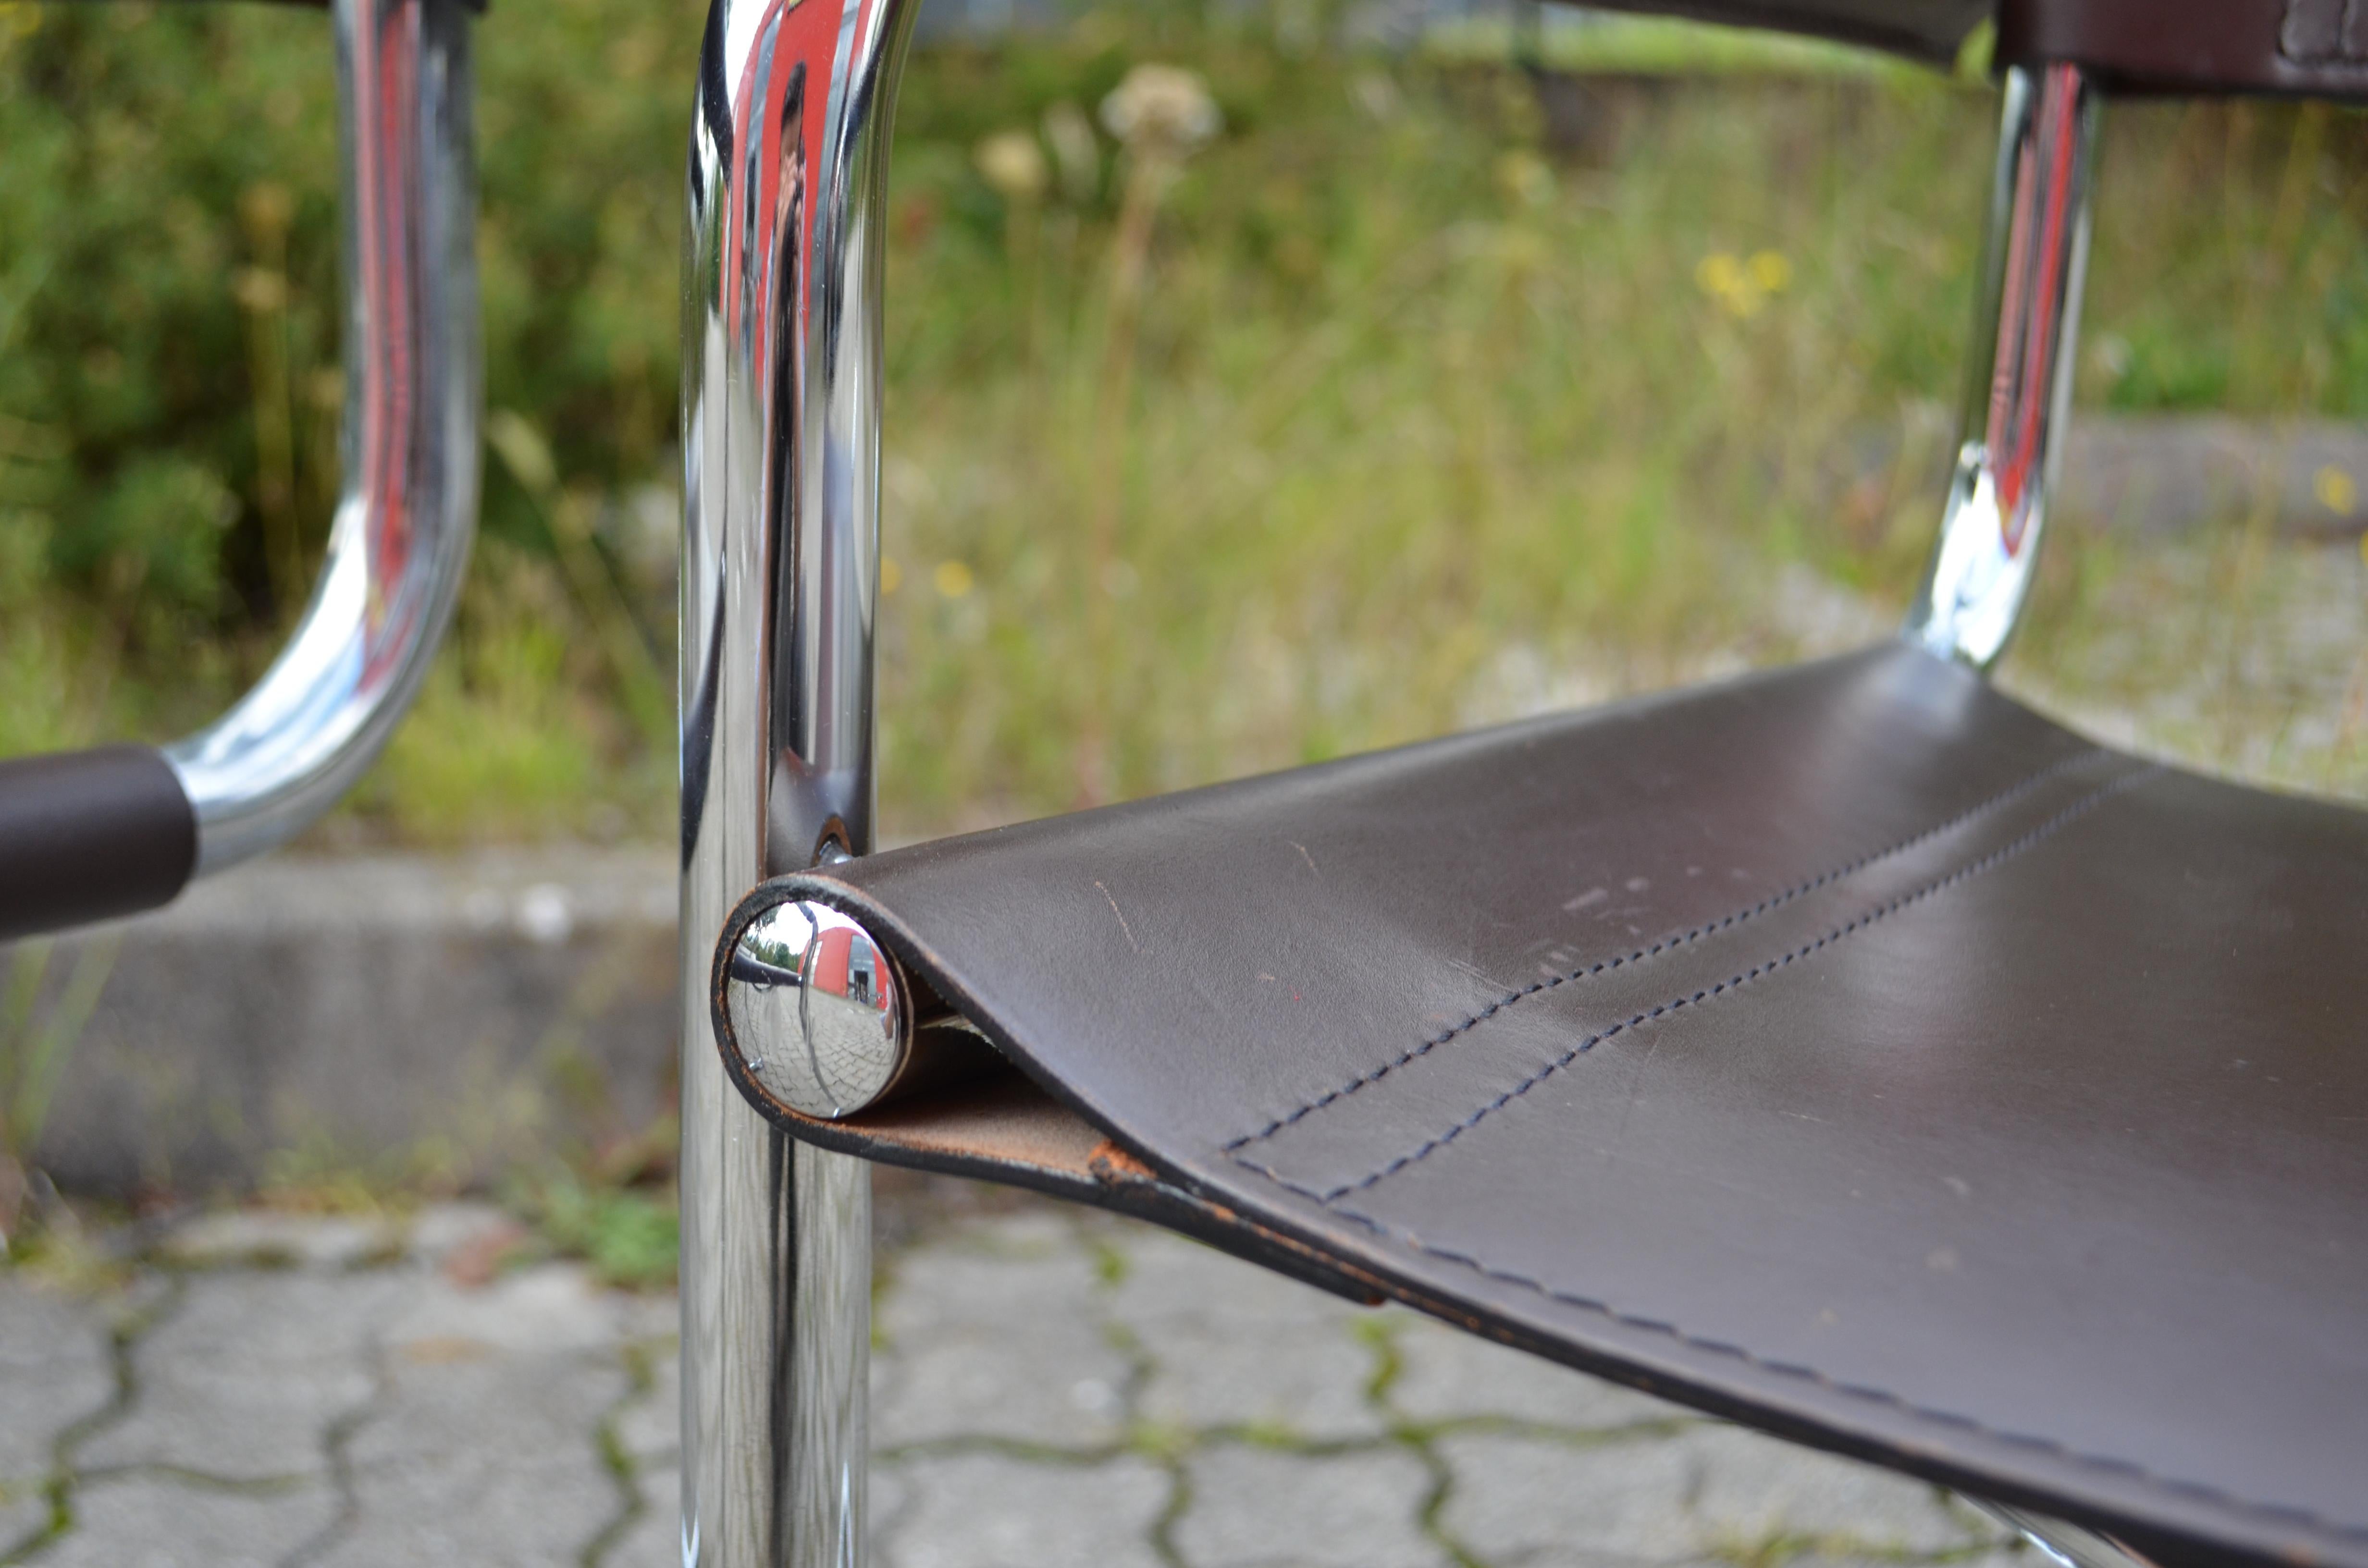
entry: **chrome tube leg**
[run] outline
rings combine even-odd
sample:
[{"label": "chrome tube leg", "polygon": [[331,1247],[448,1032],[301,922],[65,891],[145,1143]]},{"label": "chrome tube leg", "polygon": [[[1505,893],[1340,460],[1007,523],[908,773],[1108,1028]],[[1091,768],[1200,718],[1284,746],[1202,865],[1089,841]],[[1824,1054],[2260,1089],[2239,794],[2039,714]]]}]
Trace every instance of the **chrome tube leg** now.
[{"label": "chrome tube leg", "polygon": [[1957,460],[1940,540],[1905,634],[1935,653],[1987,671],[2004,652],[2029,590],[2068,411],[2089,231],[2089,189],[2102,99],[2093,83],[2076,65],[2009,70]]},{"label": "chrome tube leg", "polygon": [[896,78],[916,0],[715,0],[708,19],[691,134],[685,261],[685,513],[681,585],[683,1562],[707,1568],[851,1568],[863,1560],[871,1193],[866,1166],[787,1140],[746,1104],[723,1074],[704,991],[715,942],[734,903],[765,877],[872,847],[872,626],[876,597],[881,246],[886,144]]}]

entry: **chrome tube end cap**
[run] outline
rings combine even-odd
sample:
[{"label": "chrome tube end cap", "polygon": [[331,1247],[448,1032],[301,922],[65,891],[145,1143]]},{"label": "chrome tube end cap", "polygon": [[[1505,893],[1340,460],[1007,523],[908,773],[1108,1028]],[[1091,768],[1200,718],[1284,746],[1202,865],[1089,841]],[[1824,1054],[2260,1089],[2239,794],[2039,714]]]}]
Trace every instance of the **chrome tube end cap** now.
[{"label": "chrome tube end cap", "polygon": [[723,1048],[735,1053],[748,1078],[785,1107],[807,1116],[832,1120],[855,1114],[879,1100],[905,1066],[911,1035],[910,999],[894,960],[856,920],[818,903],[793,900],[761,912],[742,926],[722,968],[720,1003],[730,1028]]}]

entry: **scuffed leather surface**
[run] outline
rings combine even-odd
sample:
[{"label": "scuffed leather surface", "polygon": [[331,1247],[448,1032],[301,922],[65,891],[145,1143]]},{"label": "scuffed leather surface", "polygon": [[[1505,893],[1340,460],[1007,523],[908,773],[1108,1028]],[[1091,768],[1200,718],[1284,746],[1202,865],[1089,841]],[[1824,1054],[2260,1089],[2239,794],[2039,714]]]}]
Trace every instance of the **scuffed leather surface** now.
[{"label": "scuffed leather surface", "polygon": [[[1064,1187],[1268,1256],[1276,1239],[1340,1276],[1528,1347],[1795,1437],[2123,1531],[2177,1559],[2368,1562],[2368,815],[2203,780],[2092,745],[1921,652],[1890,647],[1713,687],[905,849],[788,881],[859,916],[1056,1100],[1148,1172]],[[804,1136],[943,1169],[980,1169],[943,1137],[931,1154],[888,1129],[783,1121]]]}]

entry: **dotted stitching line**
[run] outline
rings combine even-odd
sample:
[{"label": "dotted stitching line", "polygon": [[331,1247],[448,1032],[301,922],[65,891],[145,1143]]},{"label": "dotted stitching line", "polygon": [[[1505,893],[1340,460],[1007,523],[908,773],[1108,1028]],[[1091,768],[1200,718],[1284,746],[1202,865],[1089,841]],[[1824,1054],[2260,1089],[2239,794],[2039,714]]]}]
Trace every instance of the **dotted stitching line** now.
[{"label": "dotted stitching line", "polygon": [[1622,1312],[1602,1301],[1559,1290],[1531,1277],[1489,1266],[1465,1254],[1431,1245],[1356,1210],[1335,1207],[1331,1211],[1394,1243],[1626,1326],[1661,1335],[1689,1346],[1734,1358],[1758,1369],[1812,1383],[1850,1398],[1887,1405],[1917,1419],[1945,1426],[2021,1449],[2047,1453],[2089,1468],[2118,1474],[2163,1492],[2260,1517],[2355,1540],[2368,1540],[2368,1526],[2336,1521],[2297,1506],[2255,1502],[2208,1484],[2163,1476],[2134,1462],[2077,1449],[2044,1437],[1998,1429],[1964,1415],[1911,1403],[1891,1391],[1862,1384],[1839,1382],[1806,1365],[1763,1358],[1735,1344],[1691,1335],[1668,1322]]},{"label": "dotted stitching line", "polygon": [[[1239,1143],[1226,1147],[1235,1165],[1286,1190],[1323,1204],[1327,1210],[1392,1243],[1582,1311],[1775,1374],[1808,1382],[1848,1398],[1887,1406],[1911,1417],[2127,1478],[2157,1491],[2268,1520],[2354,1540],[2368,1540],[2368,1526],[2333,1520],[2304,1507],[2255,1501],[2209,1484],[2160,1475],[2133,1461],[2080,1450],[2041,1436],[2003,1430],[1958,1413],[1915,1403],[1886,1389],[1839,1381],[1804,1364],[1764,1358],[1736,1344],[1691,1335],[1671,1322],[1622,1312],[1607,1302],[1552,1287],[1538,1278],[1489,1265],[1470,1255],[1433,1245],[1358,1210],[1338,1206],[1336,1199],[1354,1187],[1339,1188],[1327,1195],[1292,1181],[1272,1168],[1233,1153]],[[2027,850],[2109,799],[2168,770],[2157,765],[2132,772],[2084,798],[2021,839],[1811,944],[1806,952]],[[1698,995],[1631,1019],[1630,1025],[1702,997]],[[1576,1050],[1530,1081],[1532,1085],[1578,1054]],[[1595,1038],[1608,1038],[1623,1025]]]},{"label": "dotted stitching line", "polygon": [[1627,954],[1531,983],[1507,994],[1452,1026],[1387,1062],[1275,1119],[1254,1132],[1243,1134],[1221,1145],[1222,1152],[1231,1153],[1270,1136],[1311,1114],[1383,1078],[1532,995],[1656,957],[1745,923],[1954,829],[1974,819],[2009,804],[2076,767],[2103,754],[2093,747],[2063,759],[1938,825],[1765,899],[1759,903]]},{"label": "dotted stitching line", "polygon": [[2023,854],[2107,800],[2164,771],[2159,764],[2132,771],[2089,793],[2027,834],[1951,873],[1837,926],[1799,948],[1756,965],[1731,978],[1639,1013],[1585,1039],[1452,1127],[1350,1184],[1334,1188],[1320,1199],[1327,1204],[1350,1192],[1361,1190],[1425,1158],[1527,1093],[1599,1043],[1653,1020],[1732,992],[1804,959],[1898,912]]}]

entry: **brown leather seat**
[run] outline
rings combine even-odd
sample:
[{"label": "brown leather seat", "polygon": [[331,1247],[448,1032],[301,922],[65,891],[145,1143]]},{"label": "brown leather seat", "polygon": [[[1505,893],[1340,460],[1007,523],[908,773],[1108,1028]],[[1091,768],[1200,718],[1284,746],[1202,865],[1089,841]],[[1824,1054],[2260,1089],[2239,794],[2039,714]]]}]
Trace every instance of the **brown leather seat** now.
[{"label": "brown leather seat", "polygon": [[1350,1293],[1390,1296],[1557,1358],[1808,1441],[2106,1528],[2166,1559],[2368,1562],[2368,814],[2212,781],[2087,743],[1942,661],[1902,644],[1688,692],[915,847],[784,881],[858,917],[1019,1069],[829,1124],[768,1108],[801,1136],[894,1162],[1015,1180],[1146,1215]]}]

